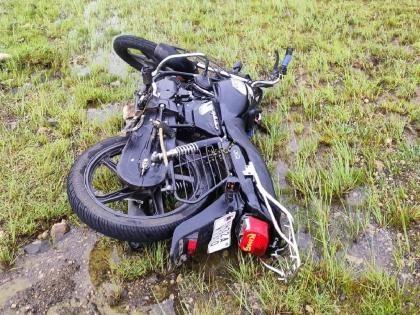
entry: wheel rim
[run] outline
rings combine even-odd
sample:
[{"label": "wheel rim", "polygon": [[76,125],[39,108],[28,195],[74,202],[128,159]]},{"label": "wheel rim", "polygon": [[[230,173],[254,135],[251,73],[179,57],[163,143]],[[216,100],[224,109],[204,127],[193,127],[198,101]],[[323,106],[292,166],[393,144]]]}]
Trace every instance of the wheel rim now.
[{"label": "wheel rim", "polygon": [[[161,186],[154,187],[154,189],[133,189],[124,184],[117,175],[116,169],[119,155],[127,142],[121,142],[106,147],[101,150],[91,157],[84,172],[84,180],[85,188],[93,200],[105,210],[118,216],[153,218],[163,217],[183,211],[188,205],[176,201],[172,193],[164,192],[161,191]],[[191,186],[191,194],[196,193],[200,184],[197,179],[199,170],[198,166],[193,170]]]}]

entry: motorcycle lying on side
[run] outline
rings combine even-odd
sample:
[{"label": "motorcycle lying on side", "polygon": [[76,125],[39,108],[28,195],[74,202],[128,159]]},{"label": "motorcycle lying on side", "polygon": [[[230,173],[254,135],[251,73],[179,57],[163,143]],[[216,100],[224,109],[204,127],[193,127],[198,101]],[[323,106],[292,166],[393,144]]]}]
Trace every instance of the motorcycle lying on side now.
[{"label": "motorcycle lying on side", "polygon": [[241,74],[242,63],[236,63],[231,71],[223,69],[202,53],[193,53],[164,43],[158,44],[131,35],[122,35],[114,38],[114,50],[128,64],[141,72],[143,84],[135,94],[135,115],[124,129],[124,135],[103,140],[85,151],[75,162],[68,176],[67,189],[69,200],[73,210],[85,224],[107,236],[129,242],[133,246],[171,238],[170,259],[177,266],[196,253],[197,249],[207,247],[207,252],[212,253],[230,247],[234,239],[242,250],[260,257],[287,256],[287,270],[262,263],[284,278],[299,267],[301,262],[293,228],[293,218],[289,211],[277,201],[271,177],[263,158],[250,139],[253,130],[262,126],[260,105],[263,95],[263,88],[273,87],[285,75],[292,56],[292,49],[288,48],[280,67],[278,51],[271,76],[268,80],[252,80],[249,75]]}]

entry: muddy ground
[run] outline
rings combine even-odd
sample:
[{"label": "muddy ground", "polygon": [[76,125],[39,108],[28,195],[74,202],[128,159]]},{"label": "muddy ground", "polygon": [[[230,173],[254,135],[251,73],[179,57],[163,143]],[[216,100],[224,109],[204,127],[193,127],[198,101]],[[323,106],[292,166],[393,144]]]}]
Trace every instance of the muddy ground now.
[{"label": "muddy ground", "polygon": [[[172,270],[163,275],[152,272],[132,282],[117,282],[110,275],[111,271],[107,262],[112,261],[118,264],[122,247],[113,242],[104,242],[103,237],[84,226],[78,227],[72,225],[70,231],[61,239],[55,242],[48,240],[35,240],[26,246],[12,269],[0,272],[0,314],[174,314],[183,313],[179,303],[182,297],[178,296],[179,283],[183,276],[181,270]],[[348,262],[356,278],[360,272],[369,268],[376,268],[392,274],[398,269],[395,254],[396,243],[400,236],[387,229],[370,224],[365,231],[354,241],[347,242],[348,246],[337,254]],[[401,282],[416,282],[419,278],[415,257],[406,257],[398,263],[406,265],[398,275]],[[320,254],[317,249],[315,240],[302,229],[297,235],[302,253],[306,256],[312,256],[316,261]],[[222,253],[202,262],[207,265],[207,272],[220,275],[222,280],[228,253]],[[332,231],[340,228],[340,224],[345,222],[344,214],[335,214],[337,224],[331,227]],[[201,263],[197,263],[191,267],[198,267]],[[195,304],[192,298],[191,305]]]}]

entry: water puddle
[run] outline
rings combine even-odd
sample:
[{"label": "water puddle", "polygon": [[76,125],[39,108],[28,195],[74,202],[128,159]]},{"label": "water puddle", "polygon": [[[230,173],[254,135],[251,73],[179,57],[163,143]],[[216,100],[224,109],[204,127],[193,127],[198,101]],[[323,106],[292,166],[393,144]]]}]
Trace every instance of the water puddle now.
[{"label": "water puddle", "polygon": [[99,108],[92,107],[87,109],[86,113],[88,121],[95,121],[98,123],[103,123],[109,119],[110,118],[120,113],[121,111],[120,105],[116,103],[110,103],[112,104],[105,105]]}]

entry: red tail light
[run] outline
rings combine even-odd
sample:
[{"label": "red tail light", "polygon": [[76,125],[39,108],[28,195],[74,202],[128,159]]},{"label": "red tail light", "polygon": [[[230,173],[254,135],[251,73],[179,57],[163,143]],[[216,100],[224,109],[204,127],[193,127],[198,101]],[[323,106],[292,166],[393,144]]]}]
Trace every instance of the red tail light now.
[{"label": "red tail light", "polygon": [[258,256],[262,256],[265,252],[269,243],[269,227],[268,223],[257,218],[250,216],[246,215],[242,217],[241,224],[239,232],[239,246],[243,251],[251,253]]}]

